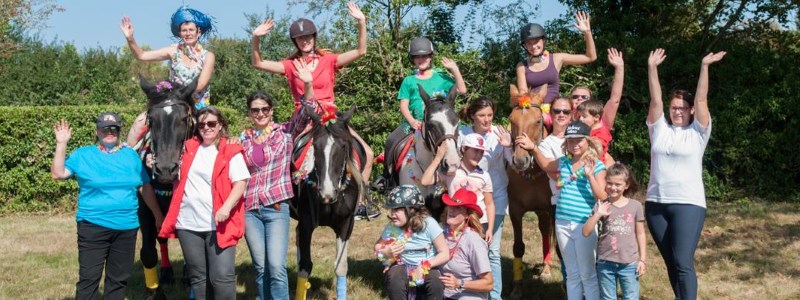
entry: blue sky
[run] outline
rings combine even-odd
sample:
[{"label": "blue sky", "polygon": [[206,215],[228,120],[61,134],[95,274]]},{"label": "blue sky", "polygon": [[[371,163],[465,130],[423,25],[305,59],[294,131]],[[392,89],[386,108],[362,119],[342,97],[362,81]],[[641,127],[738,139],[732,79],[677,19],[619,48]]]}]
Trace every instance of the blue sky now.
[{"label": "blue sky", "polygon": [[[226,0],[208,1],[147,0],[127,1],[69,0],[56,0],[64,12],[55,12],[46,22],[47,27],[39,32],[44,41],[58,40],[71,42],[80,50],[101,47],[105,49],[118,48],[125,45],[125,40],[118,26],[120,19],[124,16],[129,16],[134,24],[135,38],[140,45],[146,44],[155,47],[161,47],[173,42],[169,28],[169,18],[176,9],[184,3],[216,18],[219,36],[244,38],[250,36],[242,29],[247,26],[244,14],[249,13],[263,14],[269,5],[278,17],[287,11],[293,18],[305,16],[305,5],[287,6],[286,1],[271,0],[265,1]],[[532,7],[538,5],[542,8],[538,16],[530,20],[543,23],[552,19],[565,12],[566,8],[556,0],[533,0],[528,2]],[[457,11],[457,21],[463,20],[464,9]],[[509,0],[489,1],[499,4],[509,3]]]}]

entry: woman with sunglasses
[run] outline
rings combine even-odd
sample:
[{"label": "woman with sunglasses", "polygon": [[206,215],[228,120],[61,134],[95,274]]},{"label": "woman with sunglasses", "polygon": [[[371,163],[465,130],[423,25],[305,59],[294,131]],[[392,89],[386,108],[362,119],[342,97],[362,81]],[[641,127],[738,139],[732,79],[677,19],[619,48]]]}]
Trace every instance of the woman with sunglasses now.
[{"label": "woman with sunglasses", "polygon": [[[248,115],[254,126],[243,131],[240,137],[244,151],[246,163],[251,175],[244,194],[245,224],[245,236],[256,273],[255,280],[260,299],[289,299],[288,278],[286,267],[286,257],[289,240],[289,229],[290,217],[288,200],[294,196],[291,183],[290,171],[293,143],[295,139],[304,129],[309,120],[303,108],[286,123],[274,123],[273,114],[276,102],[272,95],[259,90],[247,99]],[[305,84],[304,100],[309,107],[314,108],[312,78],[311,72],[305,62],[295,61],[295,66],[298,71],[298,76]]]},{"label": "woman with sunglasses", "polygon": [[665,119],[661,88],[658,75],[658,66],[666,59],[664,49],[657,49],[650,52],[648,63],[648,80],[651,100],[646,122],[649,130],[651,149],[650,177],[645,206],[645,217],[651,234],[665,262],[669,279],[675,298],[684,300],[697,298],[697,279],[694,267],[694,255],[704,223],[706,211],[706,202],[702,174],[703,155],[710,138],[712,126],[707,97],[709,84],[709,66],[719,61],[725,56],[726,52],[710,53],[703,58],[696,90],[696,96],[685,90],[676,90],[669,94],[669,119]]},{"label": "woman with sunglasses", "polygon": [[78,148],[66,158],[66,149],[72,133],[69,123],[62,119],[54,125],[56,147],[51,169],[52,179],[63,180],[73,176],[77,178],[79,190],[76,215],[79,256],[79,280],[76,285],[75,299],[98,299],[98,289],[101,276],[105,270],[104,297],[108,299],[122,299],[126,296],[127,282],[133,268],[138,227],[139,227],[137,190],[141,192],[146,204],[151,210],[158,226],[164,218],[157,203],[152,188],[149,183],[150,179],[143,167],[137,153],[120,142],[121,118],[117,113],[105,112],[97,116],[95,145]]},{"label": "woman with sunglasses", "polygon": [[[520,30],[521,45],[526,52],[526,59],[516,65],[516,81],[521,93],[525,93],[530,90],[537,91],[546,83],[548,90],[541,109],[547,114],[551,103],[558,97],[560,80],[559,76],[561,67],[565,65],[581,65],[595,61],[597,57],[594,41],[591,31],[589,15],[583,12],[577,12],[575,16],[576,20],[575,27],[583,34],[586,45],[586,50],[585,54],[556,53],[552,54],[545,50],[546,40],[545,30],[541,25],[534,23],[529,23],[523,26]],[[549,125],[551,121],[545,114],[545,122]]]},{"label": "woman with sunglasses", "polygon": [[218,108],[209,105],[198,112],[198,121],[195,136],[185,142],[185,151],[181,159],[181,167],[179,181],[174,190],[169,210],[159,234],[162,238],[178,238],[184,255],[190,283],[197,299],[236,299],[235,246],[244,233],[244,213],[241,201],[250,174],[245,163],[240,145],[227,142],[227,122]]}]

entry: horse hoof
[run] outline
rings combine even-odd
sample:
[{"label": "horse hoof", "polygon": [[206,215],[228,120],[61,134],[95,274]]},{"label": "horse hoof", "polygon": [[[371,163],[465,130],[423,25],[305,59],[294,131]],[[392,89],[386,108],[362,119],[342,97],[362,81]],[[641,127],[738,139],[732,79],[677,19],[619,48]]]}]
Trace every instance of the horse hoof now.
[{"label": "horse hoof", "polygon": [[522,297],[521,288],[517,285],[515,283],[515,285],[509,296],[510,299],[521,299]]},{"label": "horse hoof", "polygon": [[160,269],[159,278],[159,284],[162,285],[172,284],[174,283],[174,279],[173,270],[171,266],[169,267],[163,267]]}]

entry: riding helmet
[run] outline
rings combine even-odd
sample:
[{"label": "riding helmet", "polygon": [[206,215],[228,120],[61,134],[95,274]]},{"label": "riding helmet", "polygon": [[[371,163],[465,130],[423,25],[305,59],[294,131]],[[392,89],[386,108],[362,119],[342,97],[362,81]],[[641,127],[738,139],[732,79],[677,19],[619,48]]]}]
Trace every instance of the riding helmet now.
[{"label": "riding helmet", "polygon": [[424,37],[417,37],[412,39],[409,45],[408,51],[410,56],[428,55],[433,53],[434,49],[431,41]]},{"label": "riding helmet", "polygon": [[540,24],[534,23],[529,23],[525,25],[520,29],[520,40],[523,45],[525,41],[529,39],[543,38],[546,36],[544,28]]},{"label": "riding helmet", "polygon": [[290,29],[290,34],[291,40],[301,36],[309,35],[317,33],[317,28],[311,20],[303,18],[300,18],[291,24]]},{"label": "riding helmet", "polygon": [[392,190],[389,195],[384,206],[387,208],[392,209],[406,207],[422,207],[424,204],[424,199],[421,193],[418,188],[414,185],[400,185]]}]

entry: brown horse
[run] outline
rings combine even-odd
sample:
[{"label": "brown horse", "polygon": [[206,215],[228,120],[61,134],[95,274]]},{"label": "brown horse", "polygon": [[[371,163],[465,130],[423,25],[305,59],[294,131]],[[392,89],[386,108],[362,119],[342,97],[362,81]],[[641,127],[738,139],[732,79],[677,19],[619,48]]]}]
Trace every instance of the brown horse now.
[{"label": "brown horse", "polygon": [[[551,213],[551,191],[549,187],[547,174],[539,168],[531,154],[519,146],[515,146],[513,150],[513,161],[507,168],[508,179],[509,212],[513,228],[514,237],[513,252],[514,256],[513,267],[513,279],[514,283],[511,296],[518,298],[521,294],[521,288],[523,265],[522,260],[525,250],[522,228],[523,216],[526,212],[534,211],[539,219],[538,225],[543,240],[543,267],[541,276],[549,278],[551,271],[551,239],[553,235],[554,223],[554,217]],[[516,86],[510,85],[510,105],[513,109],[510,116],[512,141],[523,132],[537,145],[549,134],[544,125],[543,113],[541,105],[547,91],[546,85],[540,88],[538,93],[520,94]]]}]

